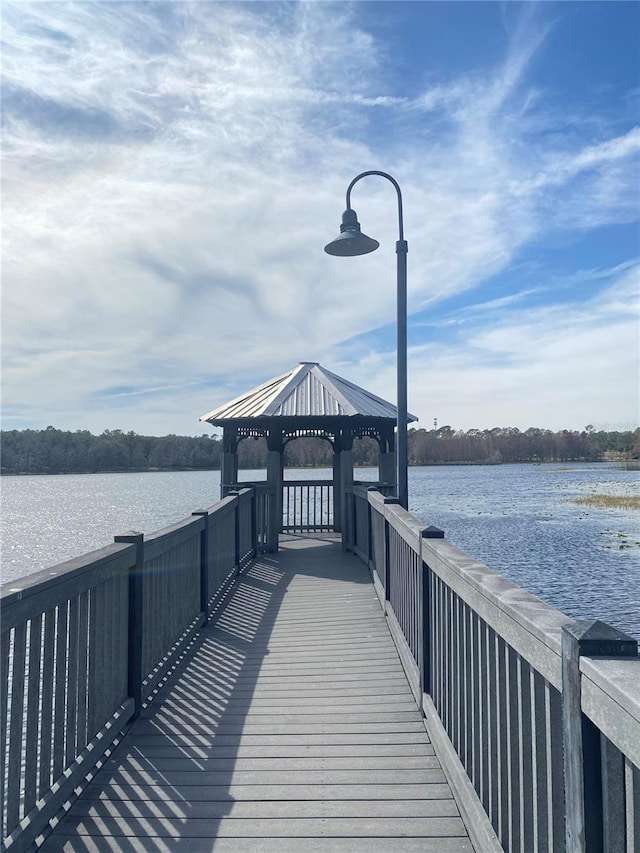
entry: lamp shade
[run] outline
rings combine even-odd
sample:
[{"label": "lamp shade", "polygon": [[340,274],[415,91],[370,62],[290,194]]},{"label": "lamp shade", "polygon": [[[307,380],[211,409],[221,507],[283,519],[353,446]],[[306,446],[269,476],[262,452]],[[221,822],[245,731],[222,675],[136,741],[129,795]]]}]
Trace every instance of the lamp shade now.
[{"label": "lamp shade", "polygon": [[362,233],[356,213],[353,209],[349,208],[342,214],[342,223],[340,227],[340,235],[325,246],[325,253],[336,256],[354,256],[366,254],[375,251],[379,246],[379,242]]}]

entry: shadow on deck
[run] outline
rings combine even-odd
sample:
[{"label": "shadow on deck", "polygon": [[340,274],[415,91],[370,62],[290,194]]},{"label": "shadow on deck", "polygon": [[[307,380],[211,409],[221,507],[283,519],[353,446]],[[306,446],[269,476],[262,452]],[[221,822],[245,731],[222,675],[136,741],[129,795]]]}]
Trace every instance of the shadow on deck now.
[{"label": "shadow on deck", "polygon": [[412,851],[450,853],[473,850],[457,807],[427,735],[365,565],[329,537],[285,537],[277,554],[262,557],[240,576],[217,619],[203,631],[192,650],[44,844],[44,851],[249,851]]}]

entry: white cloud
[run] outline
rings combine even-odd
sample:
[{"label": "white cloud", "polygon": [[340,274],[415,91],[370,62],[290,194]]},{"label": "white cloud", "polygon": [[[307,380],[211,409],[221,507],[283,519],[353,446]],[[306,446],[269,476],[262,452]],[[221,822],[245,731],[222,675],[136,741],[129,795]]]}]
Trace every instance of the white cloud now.
[{"label": "white cloud", "polygon": [[603,412],[617,411],[617,422],[637,423],[640,406],[638,362],[640,338],[640,265],[621,273],[611,285],[580,307],[564,304],[513,312],[508,316],[499,314],[497,319],[470,336],[466,346],[416,348],[411,355],[412,392],[409,405],[458,428],[502,426],[582,429],[589,422],[603,422]]},{"label": "white cloud", "polygon": [[[365,168],[387,168],[404,187],[412,310],[464,291],[507,268],[521,248],[553,225],[617,221],[629,215],[631,189],[624,172],[638,146],[636,131],[560,150],[528,148],[513,119],[541,108],[525,79],[529,62],[543,43],[546,30],[525,22],[517,28],[503,66],[488,76],[440,83],[414,100],[385,89],[379,45],[357,25],[358,5],[183,3],[95,3],[5,4],[4,331],[4,391],[6,424],[135,429],[140,432],[198,432],[197,416],[228,397],[300,360],[320,360],[336,371],[336,346],[391,320],[395,311],[395,201],[392,187],[374,178],[359,184],[352,198],[365,230],[382,241],[376,256],[342,261],[324,256],[322,247],[337,229],[348,180]],[[431,394],[414,397],[429,412],[436,388],[442,395],[450,379],[466,387],[464,369],[486,384],[491,371],[479,378],[467,353],[438,353]],[[358,364],[343,364],[343,373],[394,399],[393,366],[384,354]],[[413,133],[426,112],[438,108],[449,119],[445,136]],[[508,341],[493,329],[475,339],[478,348],[508,350]],[[531,346],[531,372],[552,366],[538,351],[532,329],[522,342]],[[567,195],[566,211],[549,213],[551,184]],[[378,126],[397,123],[400,135],[390,143],[379,141]]]}]

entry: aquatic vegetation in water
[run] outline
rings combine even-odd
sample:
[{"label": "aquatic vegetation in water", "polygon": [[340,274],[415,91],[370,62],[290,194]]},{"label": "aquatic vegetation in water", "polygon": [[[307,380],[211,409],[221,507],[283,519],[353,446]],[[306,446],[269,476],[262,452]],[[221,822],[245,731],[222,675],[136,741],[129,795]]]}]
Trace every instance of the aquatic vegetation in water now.
[{"label": "aquatic vegetation in water", "polygon": [[640,496],[632,495],[617,495],[619,496],[600,494],[593,494],[586,496],[573,498],[572,502],[583,505],[593,506],[601,508],[622,509],[632,510],[633,509],[640,509]]},{"label": "aquatic vegetation in water", "polygon": [[616,548],[620,550],[636,549],[640,547],[640,541],[635,541],[630,539],[630,534],[620,531],[615,532],[610,530],[605,530],[602,535],[612,537],[618,541],[611,544],[604,544],[600,546],[604,549],[609,550]]}]

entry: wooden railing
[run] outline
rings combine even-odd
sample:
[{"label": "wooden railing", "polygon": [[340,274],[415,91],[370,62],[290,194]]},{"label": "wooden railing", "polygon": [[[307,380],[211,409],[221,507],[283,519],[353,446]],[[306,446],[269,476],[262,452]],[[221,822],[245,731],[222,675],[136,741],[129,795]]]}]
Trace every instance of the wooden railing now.
[{"label": "wooden railing", "polygon": [[268,536],[259,527],[260,501],[253,488],[239,489],[209,509],[197,511],[190,518],[152,534],[130,533],[117,536],[114,544],[1,587],[0,692],[0,803],[3,849],[27,850],[96,766],[100,764],[129,721],[137,716],[206,621],[215,611],[234,577],[249,561]]},{"label": "wooden railing", "polygon": [[298,480],[283,482],[282,532],[329,532],[334,530],[333,480]]},{"label": "wooden railing", "polygon": [[433,739],[479,849],[515,851],[610,851],[636,853],[640,848],[640,667],[636,640],[601,623],[577,623],[457,549],[436,528],[425,528],[394,501],[374,490],[356,487],[352,494],[352,524],[345,543],[368,563],[414,693],[430,724]]},{"label": "wooden railing", "polygon": [[[436,528],[425,528],[395,500],[358,485],[350,493],[344,544],[368,563],[412,689],[429,723],[431,735],[478,850],[521,851],[617,851],[635,853],[640,846],[640,667],[635,640],[599,623],[576,623],[451,545]],[[234,490],[214,506],[153,534],[128,533],[117,536],[114,544],[3,587],[0,650],[0,806],[4,847],[23,851],[48,830],[50,821],[103,761],[128,724],[149,701],[209,617],[217,611],[235,575],[260,550],[273,549],[273,495],[255,485]]]}]

